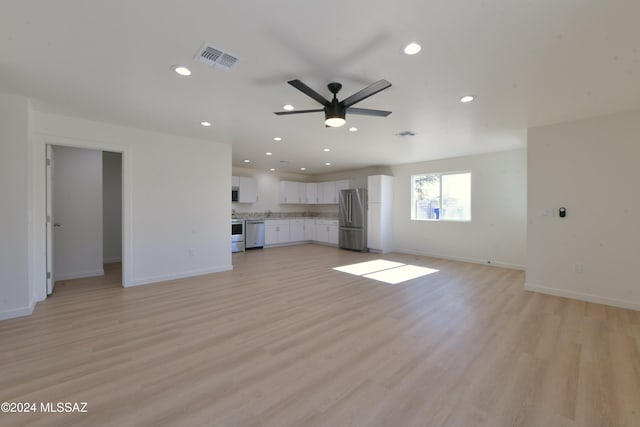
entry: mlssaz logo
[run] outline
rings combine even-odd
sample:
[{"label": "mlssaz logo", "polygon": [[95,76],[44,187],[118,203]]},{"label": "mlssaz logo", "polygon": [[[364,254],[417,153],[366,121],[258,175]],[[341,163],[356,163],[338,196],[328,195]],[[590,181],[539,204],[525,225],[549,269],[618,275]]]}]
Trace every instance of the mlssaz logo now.
[{"label": "mlssaz logo", "polygon": [[41,402],[40,406],[40,412],[55,413],[87,413],[87,402]]}]

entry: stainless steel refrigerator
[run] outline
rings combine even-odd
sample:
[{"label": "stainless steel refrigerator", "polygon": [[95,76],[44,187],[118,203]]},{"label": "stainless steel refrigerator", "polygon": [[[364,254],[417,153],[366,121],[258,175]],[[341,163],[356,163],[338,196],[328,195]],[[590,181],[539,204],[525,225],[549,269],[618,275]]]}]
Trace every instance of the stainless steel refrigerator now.
[{"label": "stainless steel refrigerator", "polygon": [[365,252],[368,251],[367,242],[367,189],[359,188],[361,189],[346,189],[340,191],[339,200],[339,247],[341,248]]}]

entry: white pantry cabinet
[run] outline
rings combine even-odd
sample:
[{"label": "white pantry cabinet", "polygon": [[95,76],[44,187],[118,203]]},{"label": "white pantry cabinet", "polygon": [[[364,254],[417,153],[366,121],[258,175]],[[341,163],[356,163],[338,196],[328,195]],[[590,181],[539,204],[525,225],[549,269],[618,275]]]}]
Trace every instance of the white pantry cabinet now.
[{"label": "white pantry cabinet", "polygon": [[392,203],[392,199],[393,177],[384,175],[368,176],[368,191],[369,203],[368,201],[367,236],[368,246],[371,252],[387,253],[391,251]]}]

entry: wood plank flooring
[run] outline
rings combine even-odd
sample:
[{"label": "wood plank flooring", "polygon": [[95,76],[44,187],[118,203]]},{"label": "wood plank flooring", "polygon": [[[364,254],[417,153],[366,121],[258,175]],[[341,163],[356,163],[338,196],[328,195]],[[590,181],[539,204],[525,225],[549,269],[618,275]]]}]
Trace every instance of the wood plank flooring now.
[{"label": "wood plank flooring", "polygon": [[234,271],[126,289],[120,288],[118,267],[110,266],[105,277],[59,283],[53,296],[37,305],[33,316],[0,322],[0,402],[87,402],[87,413],[0,414],[1,426],[394,426],[567,426],[640,426],[640,313],[523,291],[524,272],[439,259],[392,254],[383,259],[437,269],[437,273],[394,285],[331,270],[337,266],[377,259],[381,255],[356,253],[312,244],[250,251],[233,255]]}]

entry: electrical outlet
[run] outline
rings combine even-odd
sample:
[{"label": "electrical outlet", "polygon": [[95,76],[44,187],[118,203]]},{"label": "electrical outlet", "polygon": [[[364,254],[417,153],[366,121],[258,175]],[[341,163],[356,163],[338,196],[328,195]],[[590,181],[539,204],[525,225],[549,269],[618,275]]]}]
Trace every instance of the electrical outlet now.
[{"label": "electrical outlet", "polygon": [[189,251],[189,256],[191,257],[195,256],[195,252],[196,253],[194,248],[190,248]]},{"label": "electrical outlet", "polygon": [[579,273],[583,273],[583,264],[579,263],[576,263],[574,266],[574,273],[581,274]]}]

